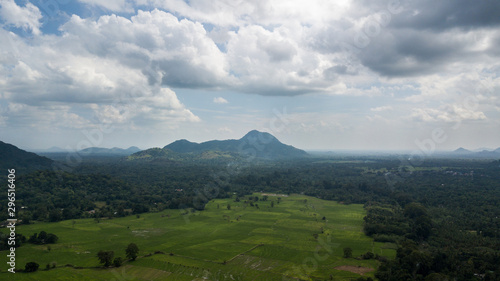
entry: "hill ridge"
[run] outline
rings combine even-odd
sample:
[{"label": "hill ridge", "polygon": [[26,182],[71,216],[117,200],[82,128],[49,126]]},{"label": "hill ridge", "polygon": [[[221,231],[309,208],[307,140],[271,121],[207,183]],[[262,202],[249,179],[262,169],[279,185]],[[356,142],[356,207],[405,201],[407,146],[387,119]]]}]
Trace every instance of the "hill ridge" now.
[{"label": "hill ridge", "polygon": [[17,171],[25,172],[40,169],[51,169],[53,162],[53,160],[39,155],[34,153],[23,150],[14,145],[0,141],[0,169],[4,170],[7,169],[14,169]]}]

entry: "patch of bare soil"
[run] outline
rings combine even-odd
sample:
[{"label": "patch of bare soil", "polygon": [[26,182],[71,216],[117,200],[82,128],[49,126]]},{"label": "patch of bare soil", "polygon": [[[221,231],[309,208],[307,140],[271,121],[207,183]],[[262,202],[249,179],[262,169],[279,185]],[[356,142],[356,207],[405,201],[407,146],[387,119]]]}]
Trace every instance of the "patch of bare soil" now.
[{"label": "patch of bare soil", "polygon": [[342,265],[344,266],[338,266],[334,268],[334,269],[347,271],[362,275],[363,275],[366,273],[373,271],[375,269],[371,268],[358,266]]}]

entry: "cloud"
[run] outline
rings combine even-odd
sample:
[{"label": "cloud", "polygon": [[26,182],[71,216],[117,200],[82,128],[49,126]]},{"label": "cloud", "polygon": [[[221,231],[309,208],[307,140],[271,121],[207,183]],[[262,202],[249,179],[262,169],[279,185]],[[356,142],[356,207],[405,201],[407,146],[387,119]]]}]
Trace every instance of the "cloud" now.
[{"label": "cloud", "polygon": [[83,117],[73,112],[72,111],[72,107],[67,105],[50,105],[36,106],[11,102],[9,102],[5,113],[8,117],[3,121],[8,125],[18,127],[24,127],[41,129],[45,130],[70,129],[80,129],[92,126],[91,122]]},{"label": "cloud", "polygon": [[138,14],[129,19],[113,15],[100,17],[97,21],[89,19],[83,19],[75,15],[61,29],[65,34],[67,40],[72,40],[78,47],[96,56],[106,58],[110,57],[121,61],[129,67],[141,70],[148,78],[150,83],[160,83],[165,86],[187,88],[208,88],[230,83],[226,59],[212,40],[208,36],[202,24],[186,20],[179,20],[171,14],[156,9],[150,12],[139,11]]},{"label": "cloud", "polygon": [[463,66],[473,64],[481,61],[485,50],[476,48],[476,40],[480,37],[489,36],[481,32],[461,33],[455,30],[449,31],[444,31],[438,34],[431,31],[403,30],[394,30],[390,33],[383,34],[371,40],[371,45],[362,51],[359,55],[360,60],[363,65],[382,75],[389,77],[410,77],[428,75],[445,72],[453,67],[461,67],[462,65],[456,65],[457,62],[461,62]]},{"label": "cloud", "polygon": [[335,1],[321,0],[317,1],[293,0],[257,1],[229,0],[216,0],[207,2],[203,0],[192,0],[188,2],[180,0],[165,1],[157,0],[134,0],[138,6],[157,7],[170,11],[175,14],[197,21],[208,23],[219,26],[243,26],[257,23],[263,26],[281,25],[292,20],[304,24],[313,24],[338,19],[347,11],[350,5],[350,1]]},{"label": "cloud", "polygon": [[412,1],[411,6],[396,17],[391,24],[396,27],[403,28],[409,27],[419,29],[425,29],[438,30],[451,29],[456,27],[466,29],[497,26],[500,25],[500,18],[497,16],[500,9],[500,2],[496,1],[485,1],[473,2],[465,0],[445,0],[437,2],[430,0]]},{"label": "cloud", "polygon": [[464,121],[475,121],[486,120],[487,118],[483,112],[470,109],[460,105],[453,104],[444,106],[438,109],[430,108],[419,108],[413,109],[411,116],[414,120],[418,121],[427,122],[438,122],[455,123],[459,124]]},{"label": "cloud", "polygon": [[336,81],[326,80],[323,72],[334,65],[327,56],[314,52],[303,44],[308,44],[304,38],[309,27],[298,25],[289,26],[283,25],[270,30],[257,25],[250,25],[244,27],[240,27],[238,31],[232,33],[227,45],[227,55],[231,71],[238,79],[238,83],[234,88],[239,91],[265,95],[295,95],[316,92],[326,92],[337,85]]},{"label": "cloud", "polygon": [[217,104],[227,104],[228,102],[227,100],[221,97],[214,97],[213,102]]},{"label": "cloud", "polygon": [[[218,0],[213,2],[195,1],[118,0],[110,1],[80,0],[89,5],[105,5],[107,10],[118,11],[140,8],[144,9],[129,18],[114,15],[104,15],[97,18],[83,18],[75,14],[60,29],[63,35],[50,39],[65,48],[94,59],[125,66],[134,72],[140,71],[150,85],[174,88],[205,89],[222,89],[262,95],[298,95],[318,92],[349,95],[353,93],[370,95],[366,85],[370,83],[384,83],[383,87],[388,88],[402,80],[387,80],[386,77],[399,79],[428,76],[438,74],[452,75],[461,71],[468,72],[471,66],[490,58],[499,56],[500,32],[485,29],[496,23],[496,19],[489,24],[478,22],[467,30],[454,28],[458,23],[438,29],[428,29],[417,24],[404,27],[393,23],[406,20],[403,16],[410,12],[414,14],[423,9],[420,4],[402,2],[399,12],[394,12],[385,1],[362,2],[343,1],[332,3],[328,1],[314,1],[306,5],[305,1],[241,2]],[[368,37],[367,46],[355,47],[353,41],[360,34]],[[446,10],[439,8],[440,14],[446,18]],[[458,10],[449,10],[451,16]],[[86,82],[100,80],[96,77]],[[106,87],[104,80],[98,82]],[[355,49],[345,48],[350,45]]]},{"label": "cloud", "polygon": [[[22,40],[12,33],[2,31],[4,38],[13,42],[16,55],[3,62],[4,67],[0,68],[0,84],[1,100],[11,104],[2,121],[11,126],[22,123],[61,126],[71,126],[61,120],[72,120],[76,127],[92,126],[96,121],[122,124],[128,122],[145,124],[149,121],[169,127],[176,127],[182,122],[197,122],[201,120],[182,104],[177,98],[176,94],[165,85],[169,73],[174,71],[171,61],[181,60],[178,69],[196,67],[197,63],[202,64],[200,72],[205,72],[205,76],[201,75],[192,78],[213,82],[218,66],[216,56],[201,43],[199,52],[195,49],[183,55],[181,50],[189,46],[189,42],[204,41],[203,33],[198,37],[185,28],[201,31],[198,25],[188,22],[179,22],[174,16],[157,11],[138,15],[133,21],[115,16],[103,16],[97,21],[87,20],[74,16],[61,28],[63,36],[41,35],[35,43]],[[70,107],[62,109],[57,106],[48,117],[38,118],[38,114],[43,115],[49,107],[64,104]],[[186,77],[178,76],[182,79],[176,85],[186,82]],[[28,112],[31,114],[22,114],[18,112]],[[210,67],[210,71],[202,69]]]},{"label": "cloud", "polygon": [[374,112],[378,112],[387,111],[393,110],[393,107],[389,105],[390,106],[382,106],[374,108],[369,109]]},{"label": "cloud", "polygon": [[155,124],[167,124],[172,128],[177,127],[179,122],[200,122],[199,118],[181,104],[176,95],[172,90],[165,88],[160,88],[157,92],[153,92],[148,95],[133,98],[128,101],[124,100],[116,103],[105,105],[92,104],[91,107],[97,119],[100,123],[109,124],[124,125],[132,123],[141,125],[148,123],[148,127]]},{"label": "cloud", "polygon": [[14,0],[0,0],[0,18],[8,25],[12,25],[18,28],[22,28],[26,31],[31,31],[34,35],[38,35],[41,33],[40,31],[42,15],[39,9],[28,1],[24,7],[21,7],[16,4]]},{"label": "cloud", "polygon": [[99,7],[109,11],[118,12],[134,12],[133,3],[130,2],[132,1],[122,0],[108,0],[104,1],[98,0],[78,0],[78,1],[91,6],[95,7]]}]

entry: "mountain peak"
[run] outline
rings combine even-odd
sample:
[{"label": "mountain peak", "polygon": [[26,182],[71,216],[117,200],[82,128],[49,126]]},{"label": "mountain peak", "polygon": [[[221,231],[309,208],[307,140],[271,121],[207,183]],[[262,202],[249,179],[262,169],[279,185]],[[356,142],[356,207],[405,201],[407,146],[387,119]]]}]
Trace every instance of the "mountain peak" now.
[{"label": "mountain peak", "polygon": [[185,139],[182,139],[175,141],[168,145],[162,148],[165,149],[169,149],[173,151],[185,153],[183,152],[190,152],[198,148],[199,144],[192,142],[189,141]]},{"label": "mountain peak", "polygon": [[239,140],[245,141],[243,140],[254,140],[256,139],[261,142],[266,143],[273,141],[277,141],[279,142],[274,136],[269,133],[265,132],[261,132],[256,130],[253,130],[249,132]]},{"label": "mountain peak", "polygon": [[471,151],[466,149],[462,147],[459,148],[453,151],[456,153],[470,153]]}]

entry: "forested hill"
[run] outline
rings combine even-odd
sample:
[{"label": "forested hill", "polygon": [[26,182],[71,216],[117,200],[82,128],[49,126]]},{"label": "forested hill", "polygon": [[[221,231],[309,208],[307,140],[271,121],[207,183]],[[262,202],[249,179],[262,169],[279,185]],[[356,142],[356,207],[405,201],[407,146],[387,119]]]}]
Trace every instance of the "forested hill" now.
[{"label": "forested hill", "polygon": [[164,161],[194,161],[201,160],[205,161],[234,160],[250,159],[281,160],[303,158],[308,156],[308,153],[292,146],[281,143],[277,138],[268,133],[253,130],[240,139],[220,140],[213,140],[201,143],[190,142],[184,139],[176,141],[162,148],[152,148],[135,153],[128,157],[129,160]]},{"label": "forested hill", "polygon": [[0,141],[0,170],[4,171],[7,169],[14,169],[18,172],[24,172],[31,171],[39,169],[50,169],[53,161],[45,157],[40,156],[34,153],[29,152],[22,150],[15,146],[4,142]]},{"label": "forested hill", "polygon": [[237,153],[241,155],[250,156],[266,159],[281,159],[300,158],[309,155],[304,151],[296,148],[290,145],[283,144],[279,140],[269,133],[252,130],[240,139],[222,140],[214,140],[201,143],[196,143],[185,140],[178,140],[164,147],[164,149],[168,149],[175,152],[182,153],[200,153],[208,151],[216,151],[233,153]]}]

